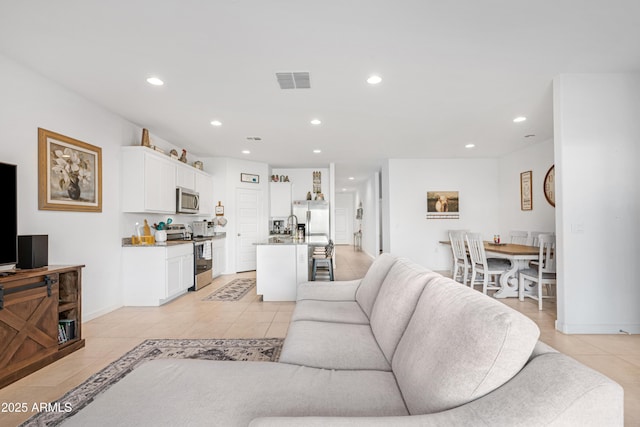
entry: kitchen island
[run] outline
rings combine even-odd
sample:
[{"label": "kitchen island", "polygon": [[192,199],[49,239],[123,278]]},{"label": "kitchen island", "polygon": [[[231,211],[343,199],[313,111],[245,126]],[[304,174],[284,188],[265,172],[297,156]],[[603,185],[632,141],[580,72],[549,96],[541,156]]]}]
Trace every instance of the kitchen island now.
[{"label": "kitchen island", "polygon": [[256,243],[257,249],[257,260],[256,277],[257,293],[263,296],[263,301],[296,301],[297,285],[309,280],[309,246],[325,246],[328,242],[326,236],[309,236],[304,239],[299,239],[286,235],[273,235],[266,242]]}]

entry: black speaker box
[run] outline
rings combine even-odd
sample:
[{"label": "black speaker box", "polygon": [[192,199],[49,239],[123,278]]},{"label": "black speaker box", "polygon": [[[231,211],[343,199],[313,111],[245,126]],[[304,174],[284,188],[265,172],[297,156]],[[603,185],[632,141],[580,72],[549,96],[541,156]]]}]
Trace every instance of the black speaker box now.
[{"label": "black speaker box", "polygon": [[16,267],[20,269],[33,269],[43,267],[48,265],[48,235],[23,235],[18,237],[18,263]]}]

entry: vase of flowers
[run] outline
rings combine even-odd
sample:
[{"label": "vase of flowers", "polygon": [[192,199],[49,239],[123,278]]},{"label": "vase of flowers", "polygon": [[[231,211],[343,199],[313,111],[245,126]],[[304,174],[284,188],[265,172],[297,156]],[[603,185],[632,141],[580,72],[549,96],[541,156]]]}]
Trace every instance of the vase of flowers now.
[{"label": "vase of flowers", "polygon": [[89,161],[82,158],[80,153],[69,148],[64,148],[64,150],[54,150],[54,154],[52,171],[59,177],[58,185],[61,190],[66,190],[69,196],[73,200],[78,200],[81,195],[81,185],[90,183],[91,178],[91,174]]}]

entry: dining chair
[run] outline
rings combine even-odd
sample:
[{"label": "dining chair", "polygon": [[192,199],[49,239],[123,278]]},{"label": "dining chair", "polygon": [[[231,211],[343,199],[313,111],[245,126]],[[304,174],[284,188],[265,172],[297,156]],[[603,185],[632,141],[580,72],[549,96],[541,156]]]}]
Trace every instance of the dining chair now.
[{"label": "dining chair", "polygon": [[[556,285],[556,267],[555,258],[556,254],[555,245],[555,236],[551,234],[541,234],[538,236],[539,244],[539,250],[538,265],[532,268],[523,269],[519,273],[519,280],[518,295],[520,301],[524,301],[524,297],[526,296],[538,301],[538,309],[542,311],[543,301],[544,298],[553,298],[550,286]],[[525,280],[536,284],[536,294],[524,294],[525,284]],[[547,285],[547,295],[543,295],[542,290],[543,285]]]},{"label": "dining chair", "polygon": [[[542,234],[546,234],[555,235],[555,233],[553,232],[544,232],[534,231],[530,233],[531,242],[530,245],[538,247],[539,245],[539,236]],[[533,267],[538,265],[538,260],[530,260],[529,265]]]},{"label": "dining chair", "polygon": [[466,231],[460,230],[451,230],[449,233],[449,237],[453,254],[452,278],[457,281],[465,285],[467,284],[468,276],[471,266],[467,253],[466,245],[465,241]]},{"label": "dining chair", "polygon": [[515,244],[525,245],[527,244],[528,236],[528,232],[526,231],[510,231],[509,235],[510,241],[510,243]]},{"label": "dining chair", "polygon": [[334,281],[333,261],[334,245],[333,240],[329,240],[329,244],[323,248],[314,248],[314,251],[312,255],[312,276],[311,280],[314,281],[316,280],[317,272],[318,267],[324,268],[328,268],[329,278],[330,281]]},{"label": "dining chair", "polygon": [[538,247],[539,245],[539,235],[544,234],[556,235],[555,234],[554,232],[548,232],[532,231],[530,234],[531,242],[531,246],[535,246]]},{"label": "dining chair", "polygon": [[[508,259],[492,258],[487,259],[484,247],[484,242],[480,233],[467,233],[466,238],[471,262],[472,272],[470,284],[472,288],[477,285],[476,278],[477,274],[482,274],[482,292],[486,295],[488,290],[497,290],[501,288],[498,284],[498,277],[507,271],[511,268],[511,263]],[[493,285],[489,286],[491,276]]]}]

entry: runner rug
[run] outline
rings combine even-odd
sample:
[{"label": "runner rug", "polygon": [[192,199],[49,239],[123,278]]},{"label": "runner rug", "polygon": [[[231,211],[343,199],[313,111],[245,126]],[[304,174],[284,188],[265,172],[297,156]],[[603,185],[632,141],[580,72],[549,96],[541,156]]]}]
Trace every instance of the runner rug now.
[{"label": "runner rug", "polygon": [[[19,427],[57,426],[66,418],[71,416],[93,401],[97,396],[122,379],[142,363],[150,360],[166,358],[183,359],[197,359],[235,361],[277,361],[282,347],[283,339],[277,338],[263,338],[259,339],[164,339],[146,340],[66,394],[61,398],[50,404],[50,408],[60,408],[60,411],[42,412],[34,415]],[[71,408],[70,412],[65,412],[65,408]]]},{"label": "runner rug", "polygon": [[202,301],[238,301],[248,293],[256,284],[256,278],[239,278],[233,280],[227,284],[216,290],[205,298]]}]

